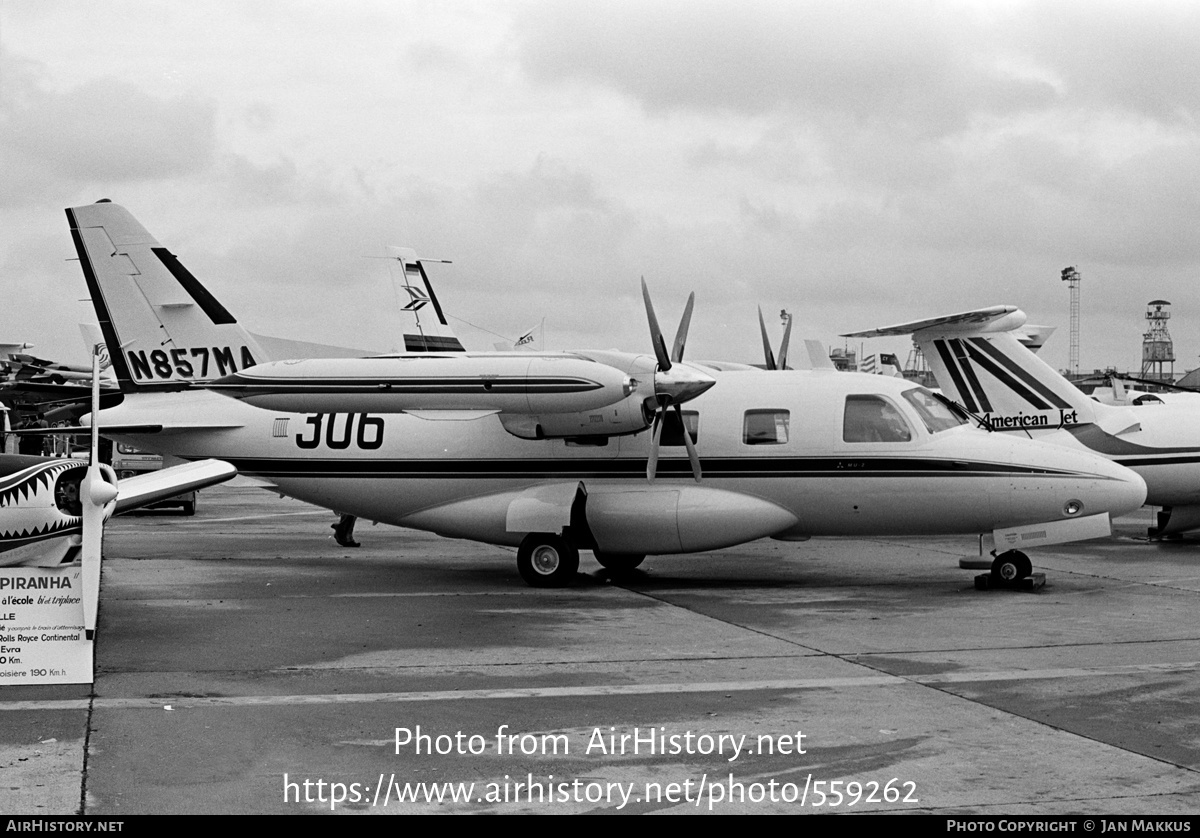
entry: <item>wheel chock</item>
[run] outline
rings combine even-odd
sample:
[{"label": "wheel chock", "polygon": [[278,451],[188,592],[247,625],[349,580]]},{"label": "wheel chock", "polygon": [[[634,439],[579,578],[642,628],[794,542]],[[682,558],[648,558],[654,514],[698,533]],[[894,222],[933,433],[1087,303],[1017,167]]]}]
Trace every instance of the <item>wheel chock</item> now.
[{"label": "wheel chock", "polygon": [[1002,589],[1013,590],[1036,591],[1045,585],[1045,574],[1041,572],[1036,572],[1008,583],[990,573],[981,574],[974,576],[974,587],[978,590]]}]

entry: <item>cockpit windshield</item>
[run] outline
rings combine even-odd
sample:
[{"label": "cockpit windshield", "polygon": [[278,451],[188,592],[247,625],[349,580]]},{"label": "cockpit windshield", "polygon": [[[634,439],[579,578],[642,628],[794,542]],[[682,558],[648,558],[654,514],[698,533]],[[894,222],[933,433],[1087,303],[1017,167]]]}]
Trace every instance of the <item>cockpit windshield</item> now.
[{"label": "cockpit windshield", "polygon": [[952,410],[931,391],[923,387],[916,387],[906,391],[902,395],[916,410],[930,433],[937,433],[963,424],[967,421]]}]

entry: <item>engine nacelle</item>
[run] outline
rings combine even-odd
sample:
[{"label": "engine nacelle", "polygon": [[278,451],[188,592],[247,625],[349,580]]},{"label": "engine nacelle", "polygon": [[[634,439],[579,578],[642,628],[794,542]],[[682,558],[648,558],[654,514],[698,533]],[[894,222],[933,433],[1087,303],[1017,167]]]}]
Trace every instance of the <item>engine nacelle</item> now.
[{"label": "engine nacelle", "polygon": [[654,414],[643,409],[644,400],[636,394],[617,403],[599,409],[569,413],[533,414],[501,414],[497,417],[507,432],[519,438],[531,440],[584,437],[603,437],[627,435],[638,433],[650,427]]}]

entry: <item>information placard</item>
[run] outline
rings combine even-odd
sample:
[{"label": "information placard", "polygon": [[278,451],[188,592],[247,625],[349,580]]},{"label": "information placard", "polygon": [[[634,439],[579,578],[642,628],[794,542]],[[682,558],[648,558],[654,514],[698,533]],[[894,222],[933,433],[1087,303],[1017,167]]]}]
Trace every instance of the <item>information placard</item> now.
[{"label": "information placard", "polygon": [[81,568],[75,565],[61,568],[0,568],[0,686],[15,684],[59,684],[92,683],[94,642],[85,636]]}]

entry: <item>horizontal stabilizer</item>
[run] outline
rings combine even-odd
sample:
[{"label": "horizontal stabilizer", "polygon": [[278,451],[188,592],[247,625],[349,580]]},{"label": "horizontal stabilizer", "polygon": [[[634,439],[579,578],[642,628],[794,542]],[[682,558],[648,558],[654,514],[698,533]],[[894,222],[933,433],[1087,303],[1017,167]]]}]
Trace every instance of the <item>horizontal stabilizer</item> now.
[{"label": "horizontal stabilizer", "polygon": [[271,360],[314,358],[355,358],[373,355],[377,353],[363,349],[324,344],[307,341],[300,341],[251,333],[252,337],[264,351],[264,361]]},{"label": "horizontal stabilizer", "polygon": [[1003,332],[1013,330],[1024,324],[1027,316],[1015,306],[994,306],[985,308],[875,329],[843,334],[842,337],[857,337],[862,338],[906,335],[933,329],[949,332]]},{"label": "horizontal stabilizer", "polygon": [[237,475],[237,469],[232,465],[221,460],[207,459],[155,471],[123,479],[119,483],[115,514],[142,507],[182,494],[226,481]]},{"label": "horizontal stabilizer", "polygon": [[1100,406],[1030,350],[1049,333],[1044,327],[1029,327],[1023,331],[1027,315],[1015,306],[995,306],[851,334],[845,337],[872,337],[910,335],[931,367],[943,393],[963,405],[970,413],[977,413],[995,429],[1022,431],[1067,427],[1095,422]]}]

